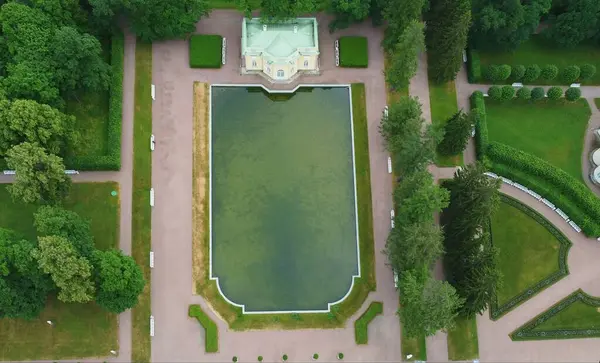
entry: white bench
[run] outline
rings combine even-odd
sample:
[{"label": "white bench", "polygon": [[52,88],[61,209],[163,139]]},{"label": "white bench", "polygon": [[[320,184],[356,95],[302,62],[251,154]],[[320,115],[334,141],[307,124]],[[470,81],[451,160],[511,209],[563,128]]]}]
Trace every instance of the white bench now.
[{"label": "white bench", "polygon": [[519,88],[523,87],[523,84],[521,83],[512,83],[512,87]]},{"label": "white bench", "polygon": [[75,170],[65,170],[65,174],[70,175],[78,175],[79,173],[79,171]]},{"label": "white bench", "polygon": [[580,88],[581,84],[580,86],[580,83],[574,83],[569,86],[575,88]]},{"label": "white bench", "polygon": [[505,183],[512,186],[513,184],[514,186],[514,182],[511,180],[504,177],[500,177],[504,183]]},{"label": "white bench", "polygon": [[226,39],[227,38],[223,37],[222,42],[222,64],[225,65],[226,63],[226,48],[227,44]]},{"label": "white bench", "polygon": [[557,208],[556,210],[555,208],[555,212],[561,216],[565,221],[569,222],[569,218],[561,209]]},{"label": "white bench", "polygon": [[17,173],[13,170],[4,170],[3,173],[5,175],[14,175]]},{"label": "white bench", "polygon": [[392,172],[392,161],[390,156],[389,155],[387,161],[388,169],[388,173],[391,174]]},{"label": "white bench", "polygon": [[581,228],[576,224],[572,221],[569,221],[568,223],[575,231],[579,233],[581,232]]},{"label": "white bench", "polygon": [[335,46],[335,58],[336,66],[339,66],[339,40],[335,40],[334,44]]},{"label": "white bench", "polygon": [[556,209],[555,205],[546,199],[542,197],[541,202],[547,206],[551,209],[554,210]]}]

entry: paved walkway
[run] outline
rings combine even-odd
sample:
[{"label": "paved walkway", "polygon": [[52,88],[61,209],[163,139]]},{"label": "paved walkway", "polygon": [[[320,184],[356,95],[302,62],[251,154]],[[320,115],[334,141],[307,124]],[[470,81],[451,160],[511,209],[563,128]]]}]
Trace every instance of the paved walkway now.
[{"label": "paved walkway", "polygon": [[[227,65],[218,70],[190,69],[188,65],[188,44],[184,39],[153,43],[153,82],[156,86],[156,100],[153,106],[153,131],[156,137],[156,150],[153,154],[153,184],[156,196],[152,219],[152,238],[156,261],[152,281],[152,307],[156,330],[152,345],[152,360],[156,362],[179,361],[230,362],[234,354],[242,361],[255,361],[259,354],[267,361],[278,361],[283,353],[288,354],[290,361],[308,361],[313,353],[318,352],[322,361],[333,361],[337,352],[343,352],[349,361],[400,361],[400,330],[397,316],[398,296],[393,284],[392,272],[386,265],[386,257],[380,252],[384,247],[389,228],[392,186],[387,173],[387,156],[378,129],[380,119],[386,100],[383,72],[383,56],[379,45],[382,38],[381,29],[373,29],[368,22],[331,35],[327,30],[328,16],[316,15],[320,24],[321,76],[302,76],[301,83],[330,83],[339,84],[362,82],[366,88],[373,208],[377,286],[377,291],[370,294],[364,305],[343,329],[318,330],[234,332],[208,308],[202,297],[192,295],[191,235],[192,221],[192,87],[194,81],[213,83],[259,83],[269,85],[261,76],[239,75],[241,26],[242,15],[234,11],[214,10],[209,17],[200,21],[197,26],[198,33],[219,33],[227,38]],[[369,36],[369,69],[344,69],[335,67],[334,39],[345,34]],[[197,322],[187,317],[187,308],[190,303],[199,303],[219,325],[220,352],[216,354],[204,354],[200,327]],[[353,322],[373,300],[384,301],[384,315],[376,318],[369,327],[370,345],[358,346],[354,343]],[[278,88],[293,88],[299,81]]]}]

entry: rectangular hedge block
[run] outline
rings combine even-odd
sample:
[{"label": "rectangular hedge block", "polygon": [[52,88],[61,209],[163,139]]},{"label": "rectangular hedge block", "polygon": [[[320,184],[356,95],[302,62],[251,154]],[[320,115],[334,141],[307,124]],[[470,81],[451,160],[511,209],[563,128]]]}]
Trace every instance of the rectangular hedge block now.
[{"label": "rectangular hedge block", "polygon": [[368,344],[368,326],[371,321],[377,316],[383,314],[383,303],[381,302],[375,301],[370,304],[368,308],[355,322],[355,338],[356,344]]},{"label": "rectangular hedge block", "polygon": [[366,37],[354,36],[347,36],[339,38],[340,66],[343,67],[347,67],[364,68],[368,67],[368,41]]},{"label": "rectangular hedge block", "polygon": [[214,353],[218,352],[218,328],[214,321],[203,311],[200,305],[189,305],[188,315],[193,318],[196,318],[205,331],[205,353]]},{"label": "rectangular hedge block", "polygon": [[189,45],[189,60],[191,68],[220,68],[222,65],[222,36],[218,35],[194,35],[190,38]]}]

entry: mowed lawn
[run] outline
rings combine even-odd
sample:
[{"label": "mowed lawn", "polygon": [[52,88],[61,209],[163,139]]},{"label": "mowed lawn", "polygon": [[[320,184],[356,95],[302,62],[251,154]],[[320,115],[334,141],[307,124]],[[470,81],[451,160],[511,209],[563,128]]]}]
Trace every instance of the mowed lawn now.
[{"label": "mowed lawn", "polygon": [[600,329],[600,307],[590,305],[580,300],[573,303],[558,313],[536,327],[531,331],[548,331],[566,329],[571,329],[575,330],[582,329]]},{"label": "mowed lawn", "polygon": [[522,211],[506,203],[502,202],[492,218],[492,237],[493,243],[500,251],[498,265],[503,275],[503,285],[497,291],[498,306],[501,306],[559,269],[558,263],[560,243],[546,228]]},{"label": "mowed lawn", "polygon": [[516,99],[509,102],[502,102],[486,99],[487,121],[490,141],[500,142],[532,154],[543,159],[567,172],[578,180],[582,180],[582,156],[585,131],[591,112],[587,101],[583,99],[573,102],[544,100],[533,103]]},{"label": "mowed lawn", "polygon": [[479,358],[478,341],[477,326],[475,317],[471,318],[457,317],[454,328],[448,330],[447,342],[448,344],[448,356],[450,360],[471,360]]},{"label": "mowed lawn", "polygon": [[[443,84],[436,84],[430,80],[429,85],[429,91],[431,114],[432,123],[435,125],[444,126],[447,120],[458,111],[456,89],[454,81]],[[438,153],[436,157],[436,164],[439,166],[455,166],[463,164],[463,158],[462,154],[451,156],[445,156]]]},{"label": "mowed lawn", "polygon": [[[479,51],[482,70],[488,65],[495,64],[507,64],[511,66],[521,64],[525,66],[536,64],[542,67],[548,64],[553,64],[557,66],[561,72],[566,66],[573,65],[581,65],[587,63],[594,64],[600,71],[600,48],[594,45],[579,45],[574,48],[567,49],[556,46],[547,42],[540,35],[533,35],[529,40],[522,44],[514,52],[497,52]],[[553,81],[547,82],[541,79],[536,80],[534,84],[561,84],[560,75]],[[592,84],[600,84],[600,74],[598,71],[591,80],[583,83]]]},{"label": "mowed lawn", "polygon": [[[104,311],[93,303],[85,304],[63,304],[51,296],[46,308],[38,319],[31,321],[15,319],[0,319],[0,360],[25,360],[58,359],[107,356],[112,349],[118,350],[117,331],[117,316]],[[111,191],[118,191],[118,185],[114,183],[88,183],[84,184],[73,184],[69,198],[65,203],[65,207],[92,221],[91,226],[97,248],[104,250],[118,246],[119,220],[119,196],[111,197]],[[7,185],[3,183],[0,187],[0,227],[14,230],[23,234],[26,238],[34,239],[36,235],[33,223],[33,214],[38,207],[14,202],[6,189]],[[46,324],[47,319],[55,322],[53,326]]]},{"label": "mowed lawn", "polygon": [[100,92],[81,92],[77,99],[74,98],[67,101],[66,110],[67,114],[75,116],[75,130],[79,133],[77,141],[71,153],[78,156],[98,156],[107,154],[108,132],[108,126],[109,94],[108,90]]}]

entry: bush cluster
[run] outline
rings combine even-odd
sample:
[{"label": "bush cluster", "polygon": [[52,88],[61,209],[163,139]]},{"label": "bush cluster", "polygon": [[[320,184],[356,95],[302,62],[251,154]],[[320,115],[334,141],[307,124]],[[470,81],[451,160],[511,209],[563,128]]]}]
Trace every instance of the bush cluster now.
[{"label": "bush cluster", "polygon": [[501,100],[506,101],[513,99],[515,95],[515,90],[512,86],[508,85],[502,87],[501,96]]},{"label": "bush cluster", "polygon": [[120,170],[121,166],[121,146],[122,124],[123,81],[124,63],[124,35],[121,33],[112,37],[111,44],[111,66],[112,70],[110,88],[108,126],[108,137],[107,144],[108,154],[100,156],[76,156],[66,159],[65,162],[67,168],[83,171],[112,170]]},{"label": "bush cluster", "polygon": [[364,68],[368,67],[368,41],[366,37],[356,36],[345,36],[339,38],[339,63],[340,67]]},{"label": "bush cluster", "polygon": [[563,92],[561,88],[556,86],[552,86],[554,87],[549,88],[547,92],[547,97],[552,100],[557,100],[561,98],[559,97],[562,97]]},{"label": "bush cluster", "polygon": [[[532,83],[539,79],[541,79],[547,82],[554,80],[560,75],[560,82],[569,84],[578,81],[587,81],[593,78],[596,73],[596,67],[591,64],[584,64],[580,66],[572,65],[565,67],[561,72],[555,64],[548,64],[541,68],[536,64],[531,64],[526,67],[522,65],[516,65],[512,67],[505,64],[500,65],[492,64],[486,67],[484,73],[484,79],[490,82],[497,83],[508,80],[517,82]],[[469,57],[470,57],[468,70],[469,82],[473,83],[481,80],[481,67],[478,54],[474,51],[469,51]]]},{"label": "bush cluster", "polygon": [[222,36],[211,34],[197,34],[191,36],[189,42],[189,63],[191,68],[221,68],[222,64]]}]

